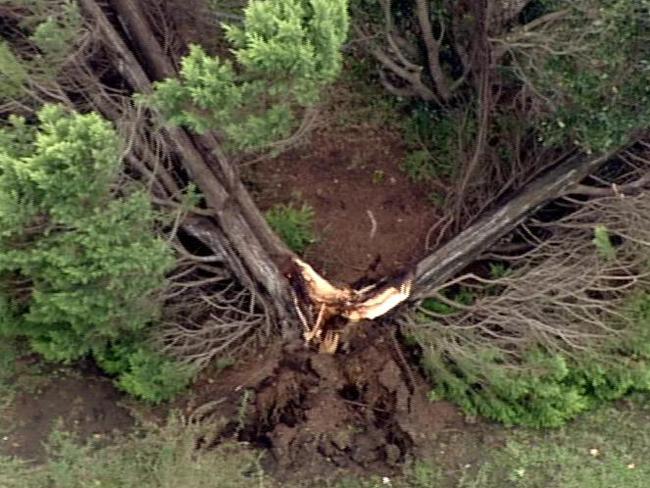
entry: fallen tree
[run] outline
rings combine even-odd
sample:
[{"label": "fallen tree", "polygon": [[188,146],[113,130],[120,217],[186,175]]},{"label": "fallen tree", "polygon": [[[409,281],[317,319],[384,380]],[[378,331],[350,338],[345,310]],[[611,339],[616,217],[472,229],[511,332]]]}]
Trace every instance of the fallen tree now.
[{"label": "fallen tree", "polygon": [[[274,258],[292,255],[270,231],[237,176],[237,171],[221,149],[215,137],[188,135],[182,128],[167,128],[174,140],[177,150],[183,154],[182,162],[189,167],[194,180],[206,197],[209,208],[215,211],[221,229],[225,229],[234,241],[219,245],[221,230],[209,228],[205,217],[186,219],[189,232],[218,251],[230,248],[243,259],[245,268],[249,267],[255,271],[246,281],[250,284],[260,282],[263,286],[263,296],[270,295],[280,318],[291,313],[287,303],[288,296],[283,277],[278,272]],[[495,241],[509,232],[543,204],[567,193],[572,185],[576,185],[615,155],[615,150],[605,154],[591,157],[575,154],[528,185],[516,196],[502,206],[481,219],[417,265],[413,298],[418,299],[453,277],[493,245]],[[149,76],[99,6],[91,0],[83,0],[84,7],[92,16],[122,66],[123,74],[136,89],[143,93],[151,93],[151,79],[172,76],[174,72],[172,62],[164,53],[139,6],[128,0],[115,1],[113,6],[132,32],[130,43],[134,44],[145,66],[151,67]],[[227,267],[234,269],[243,267],[231,257]],[[233,203],[224,211],[224,202],[231,198]],[[191,347],[184,341],[185,347]]]},{"label": "fallen tree", "polygon": [[[169,276],[169,285],[162,296],[166,312],[155,334],[158,347],[188,363],[203,367],[217,356],[227,353],[233,354],[254,342],[262,343],[279,331],[287,338],[295,336],[300,329],[282,267],[292,253],[270,229],[240,180],[237,167],[222,141],[223,135],[210,129],[200,136],[179,124],[160,128],[168,115],[155,104],[134,104],[132,98],[134,92],[147,96],[155,93],[155,82],[176,77],[176,60],[161,45],[161,34],[147,13],[150,3],[127,0],[113,0],[105,6],[93,0],[80,0],[85,21],[84,44],[59,76],[38,98],[50,101],[62,99],[69,109],[95,110],[114,122],[125,138],[123,178],[137,180],[148,188],[152,202],[159,208],[172,211],[174,223],[165,228],[164,236],[177,252],[176,268]],[[548,168],[513,196],[417,264],[411,298],[416,304],[437,293],[438,289],[491,248],[499,238],[509,233],[544,204],[573,192],[598,194],[609,190],[604,185],[586,188],[582,181],[605,164],[615,160],[622,147],[594,156],[574,149],[560,161],[544,160],[535,168]],[[638,187],[642,188],[648,181],[640,175]],[[558,151],[549,151],[548,155],[556,158]]]},{"label": "fallen tree", "polygon": [[[189,215],[178,225],[211,249],[250,293],[244,306],[235,307],[246,319],[239,321],[214,319],[214,324],[205,330],[195,321],[189,329],[181,328],[177,334],[168,328],[164,334],[171,352],[178,347],[181,356],[202,362],[229,347],[241,344],[241,339],[253,329],[270,331],[283,321],[285,331],[297,327],[287,325],[293,314],[285,281],[277,266],[291,253],[270,230],[239,179],[237,170],[215,137],[209,133],[199,136],[177,127],[165,127],[166,152],[178,154],[181,163],[206,199],[207,207],[200,215]],[[419,299],[451,278],[467,266],[543,204],[565,194],[572,185],[576,185],[610,159],[616,151],[593,157],[577,154],[553,168],[528,185],[515,197],[471,226],[417,265],[413,299]],[[153,81],[175,75],[174,64],[162,48],[153,29],[143,11],[143,5],[126,0],[119,0],[112,3],[115,12],[127,27],[128,36],[126,40],[101,7],[93,0],[81,0],[85,11],[90,17],[114,64],[119,69],[134,91],[146,94],[152,92]],[[250,317],[241,311],[253,302],[264,305],[264,314]],[[266,325],[260,329],[261,316]],[[224,337],[219,334],[225,330],[229,331]],[[106,116],[116,116],[104,110]],[[173,179],[167,175],[163,179]]]}]

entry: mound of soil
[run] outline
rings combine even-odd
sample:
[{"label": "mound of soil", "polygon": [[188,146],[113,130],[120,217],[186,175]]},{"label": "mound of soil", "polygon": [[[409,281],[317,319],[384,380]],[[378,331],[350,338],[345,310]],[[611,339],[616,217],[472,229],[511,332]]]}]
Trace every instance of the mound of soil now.
[{"label": "mound of soil", "polygon": [[342,352],[335,355],[319,354],[309,350],[300,342],[272,348],[270,353],[222,373],[217,380],[205,378],[194,388],[197,395],[185,408],[188,414],[202,405],[214,405],[214,410],[204,410],[195,420],[206,422],[215,411],[224,418],[236,418],[228,423],[214,422],[219,430],[203,441],[213,444],[232,437],[269,449],[268,468],[280,481],[290,482],[299,479],[325,480],[343,473],[394,473],[405,461],[431,451],[434,437],[442,431],[464,423],[461,414],[447,402],[429,402],[426,397],[427,389],[416,373],[408,368],[392,330],[379,324],[362,323]]}]

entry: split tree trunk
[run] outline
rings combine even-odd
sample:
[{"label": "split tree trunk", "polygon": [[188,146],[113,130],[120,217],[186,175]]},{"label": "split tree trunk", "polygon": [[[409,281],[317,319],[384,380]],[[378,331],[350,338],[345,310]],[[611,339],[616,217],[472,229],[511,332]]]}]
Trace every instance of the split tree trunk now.
[{"label": "split tree trunk", "polygon": [[527,185],[507,203],[489,213],[418,263],[416,270],[416,281],[413,295],[414,299],[421,298],[429,292],[440,286],[460,272],[491,247],[497,240],[517,227],[528,216],[544,204],[570,193],[573,187],[615,155],[617,150],[603,155],[568,161],[545,173]]},{"label": "split tree trunk", "polygon": [[[269,297],[278,320],[285,324],[293,317],[286,281],[277,268],[278,259],[293,255],[268,226],[241,181],[237,170],[223,152],[215,136],[209,134],[202,136],[190,134],[183,129],[171,127],[166,129],[184,166],[202,192],[215,217],[188,218],[183,228],[219,255],[223,255],[230,268],[245,286],[255,288]],[[577,184],[614,155],[610,154],[566,162],[533,181],[506,204],[490,213],[418,263],[412,298],[417,301],[458,273],[491,247],[499,238],[512,230],[541,205],[568,193],[570,187]],[[118,28],[111,23],[105,13],[95,0],[80,0],[87,15],[100,30],[112,52],[115,66],[136,92],[151,93],[152,81],[176,75],[172,61],[166,56],[144,14],[141,3],[133,0],[113,0],[109,2],[125,26],[129,43],[140,54],[140,61],[127,45]]]}]

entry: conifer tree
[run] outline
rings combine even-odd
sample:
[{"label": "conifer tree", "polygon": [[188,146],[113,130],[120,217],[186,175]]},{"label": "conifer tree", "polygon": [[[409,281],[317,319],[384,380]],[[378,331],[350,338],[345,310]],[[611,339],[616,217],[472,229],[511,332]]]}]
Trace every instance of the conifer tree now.
[{"label": "conifer tree", "polygon": [[259,149],[288,136],[296,125],[297,112],[316,103],[322,88],[336,78],[341,68],[341,47],[346,38],[348,25],[347,0],[252,0],[244,10],[244,25],[224,25],[226,38],[232,45],[232,58],[224,56],[209,56],[201,46],[192,45],[188,56],[183,59],[179,79],[168,79],[156,84],[156,92],[153,101],[167,116],[172,123],[185,126],[200,133],[215,129],[225,136],[227,144],[234,149]]}]

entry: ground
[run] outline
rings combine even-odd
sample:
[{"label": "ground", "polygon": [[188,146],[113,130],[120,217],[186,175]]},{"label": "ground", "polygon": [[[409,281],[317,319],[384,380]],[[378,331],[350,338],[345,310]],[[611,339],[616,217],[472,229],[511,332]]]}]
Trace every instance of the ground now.
[{"label": "ground", "polygon": [[[304,257],[328,278],[349,283],[363,277],[377,277],[392,273],[416,263],[425,254],[427,234],[436,221],[436,209],[427,198],[430,190],[423,184],[411,182],[401,168],[408,149],[404,143],[403,131],[391,100],[377,87],[368,87],[366,82],[347,71],[345,77],[328,90],[312,131],[303,143],[276,158],[262,161],[247,172],[258,205],[263,211],[278,203],[308,204],[314,211],[316,243],[307,249]],[[357,62],[347,58],[347,64]]]},{"label": "ground", "polygon": [[[645,488],[650,477],[650,405],[647,395],[633,395],[612,405],[605,405],[558,430],[510,429],[478,419],[466,419],[452,406],[440,401],[425,405],[416,388],[409,394],[410,381],[405,378],[389,339],[376,329],[367,346],[353,345],[349,353],[339,358],[274,346],[267,353],[222,371],[206,371],[189,394],[171,406],[182,409],[184,424],[164,422],[166,408],[157,410],[160,428],[144,427],[136,437],[104,439],[98,444],[95,433],[106,434],[114,428],[128,430],[134,427],[127,411],[139,417],[144,407],[131,401],[118,405],[125,398],[104,379],[80,375],[78,368],[59,368],[55,371],[21,367],[10,383],[0,384],[3,401],[1,411],[0,486],[11,488],[85,488],[95,486],[157,488],[179,486],[197,488],[216,483],[223,487],[300,488],[304,487],[375,488],[390,486],[401,488]],[[79,433],[81,440],[94,442],[91,451],[60,440],[45,460],[42,445],[54,427]],[[35,470],[3,457],[12,453],[39,462]],[[9,444],[15,438],[27,443],[19,449]],[[231,441],[238,437],[250,442],[236,445]],[[382,366],[376,359],[390,357]],[[399,389],[406,399],[400,406]],[[386,412],[394,414],[391,421],[387,421]],[[410,454],[401,458],[405,446]],[[56,426],[59,416],[64,423]]]},{"label": "ground", "polygon": [[199,418],[211,418],[215,412],[233,420],[219,425],[209,442],[217,442],[236,435],[239,439],[270,450],[266,470],[285,483],[294,483],[300,479],[324,480],[345,474],[381,473],[392,476],[407,461],[428,454],[434,444],[432,440],[440,433],[465,428],[465,420],[456,408],[445,402],[429,402],[426,395],[428,390],[419,376],[406,365],[401,347],[390,330],[380,324],[361,323],[353,334],[346,351],[334,356],[308,351],[301,343],[277,345],[263,356],[253,358],[222,373],[216,380],[209,378],[199,382],[193,390],[191,401],[185,405],[185,414],[190,417],[197,408],[200,413]]},{"label": "ground", "polygon": [[278,203],[294,203],[297,207],[306,202],[314,211],[317,242],[306,251],[305,258],[328,278],[350,283],[369,273],[375,277],[392,273],[417,262],[424,254],[426,234],[435,222],[435,209],[427,200],[426,189],[421,185],[412,183],[399,168],[406,154],[400,131],[394,127],[365,123],[344,127],[334,125],[336,113],[325,113],[307,143],[286,153],[275,159],[258,164],[252,174],[259,206],[263,211]]},{"label": "ground", "polygon": [[75,368],[57,367],[43,364],[39,359],[33,356],[27,356],[20,360],[15,377],[12,383],[13,388],[0,388],[0,392],[6,401],[11,400],[1,412],[0,423],[0,455],[17,456],[24,459],[42,463],[47,455],[43,444],[54,427],[59,429],[78,433],[82,438],[109,441],[113,434],[129,430],[134,426],[134,419],[127,409],[118,404],[124,396],[117,391],[109,379]]}]

